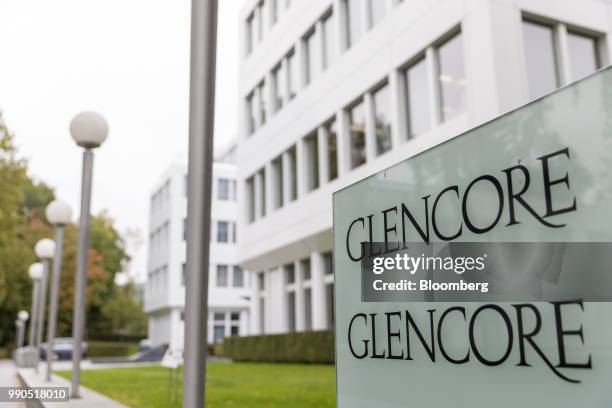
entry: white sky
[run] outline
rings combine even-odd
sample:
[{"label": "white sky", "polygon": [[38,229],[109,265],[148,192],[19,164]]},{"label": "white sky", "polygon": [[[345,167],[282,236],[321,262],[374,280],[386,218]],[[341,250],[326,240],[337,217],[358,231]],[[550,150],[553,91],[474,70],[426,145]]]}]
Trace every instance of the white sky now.
[{"label": "white sky", "polygon": [[[76,220],[80,193],[81,153],[69,136],[68,125],[73,116],[81,110],[96,110],[109,121],[110,133],[106,143],[96,151],[92,208],[94,214],[106,208],[115,220],[120,231],[138,228],[146,240],[150,190],[168,165],[186,152],[188,135],[190,0],[1,0],[0,8],[0,108],[9,127],[15,135],[20,155],[28,159],[31,175],[53,186],[57,196],[71,204]],[[215,135],[215,147],[222,147],[235,137],[237,131],[238,29],[238,14],[244,0],[220,0],[217,78],[217,101]],[[146,274],[146,247],[142,247],[131,254],[134,258],[133,272],[142,277]]]}]

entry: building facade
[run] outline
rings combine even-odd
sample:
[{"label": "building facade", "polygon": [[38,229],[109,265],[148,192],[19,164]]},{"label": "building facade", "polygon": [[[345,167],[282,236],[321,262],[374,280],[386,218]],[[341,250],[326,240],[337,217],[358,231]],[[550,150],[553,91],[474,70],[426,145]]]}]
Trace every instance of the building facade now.
[{"label": "building facade", "polygon": [[[148,337],[156,345],[167,344],[176,349],[183,349],[184,333],[185,278],[187,210],[187,166],[183,163],[175,163],[166,170],[151,195],[148,264],[148,273],[145,291],[145,311],[149,317]],[[226,336],[248,334],[249,328],[251,295],[249,274],[237,264],[237,230],[236,226],[237,206],[236,170],[234,160],[234,149],[213,163],[213,197],[211,215],[211,239],[210,250],[208,344],[219,342]]]},{"label": "building facade", "polygon": [[241,121],[238,149],[239,228],[241,232],[239,257],[242,266],[254,272],[251,328],[254,333],[271,333],[332,328],[333,320],[332,222],[332,193],[369,175],[419,153],[521,105],[591,73],[609,63],[611,53],[612,3],[604,0],[561,1],[557,0],[248,0],[241,13],[240,115]]}]

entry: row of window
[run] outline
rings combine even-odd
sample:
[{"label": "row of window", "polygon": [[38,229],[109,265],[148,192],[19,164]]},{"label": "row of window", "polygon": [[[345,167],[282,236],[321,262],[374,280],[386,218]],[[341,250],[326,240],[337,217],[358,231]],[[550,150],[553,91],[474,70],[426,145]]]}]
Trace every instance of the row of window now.
[{"label": "row of window", "polygon": [[[307,86],[312,82],[320,72],[324,71],[332,64],[336,52],[333,25],[333,14],[330,9],[311,27],[301,39],[301,56],[296,56],[295,47],[291,48],[289,52],[271,69],[271,83],[267,84],[264,78],[246,98],[247,110],[248,134],[252,134],[259,127],[264,125],[268,116],[279,111],[295,97],[299,88]],[[302,62],[303,71],[301,73],[301,78],[297,78],[300,73],[297,63]]]},{"label": "row of window", "polygon": [[[254,133],[257,129],[265,124],[268,117],[277,112],[296,96],[298,89],[308,86],[316,77],[320,73],[326,70],[333,62],[338,51],[340,42],[334,24],[334,10],[330,9],[300,38],[301,46],[297,48],[301,50],[301,55],[296,56],[296,48],[292,47],[281,60],[272,68],[270,84],[263,79],[246,97],[248,135]],[[387,3],[383,0],[350,0],[344,0],[342,24],[345,29],[346,39],[343,49],[349,49],[367,31],[383,19],[387,13]],[[303,70],[298,70],[298,64]]]},{"label": "row of window", "polygon": [[[262,168],[246,180],[247,208],[247,220],[251,222],[266,215],[269,209],[278,209],[299,196],[298,172],[304,171],[306,192],[313,191],[324,183],[336,179],[339,173],[338,138],[343,136],[348,142],[348,157],[350,169],[354,169],[366,163],[370,159],[381,155],[393,149],[391,112],[394,106],[400,105],[405,112],[401,117],[406,118],[407,134],[404,139],[415,137],[429,130],[434,124],[451,119],[465,111],[467,102],[467,84],[465,73],[461,32],[455,30],[451,36],[447,36],[421,52],[410,64],[400,67],[398,85],[401,89],[397,93],[401,101],[391,101],[390,80],[386,78],[376,86],[350,104],[336,117],[332,118],[303,138],[303,149],[299,150],[295,145],[271,161],[271,166]],[[266,203],[266,183],[268,179],[272,184],[271,204]],[[338,124],[341,120],[348,124],[345,135],[338,135]],[[300,154],[305,166],[298,166],[298,153]],[[319,168],[325,165],[324,172]]]},{"label": "row of window", "polygon": [[[247,282],[246,275],[242,268],[238,265],[217,264],[214,269],[215,271],[215,285],[219,288],[242,288],[247,287],[248,283]],[[186,263],[182,263],[182,275],[181,283],[184,287],[186,283]]]},{"label": "row of window", "polygon": [[288,10],[291,4],[291,0],[260,0],[248,16],[246,22],[246,53],[249,54],[254,50],[255,46],[261,43],[268,28],[274,26],[279,19],[280,14]]},{"label": "row of window", "polygon": [[[287,305],[286,322],[288,331],[292,332],[297,330],[297,322],[299,317],[303,318],[304,326],[304,330],[312,330],[312,318],[313,312],[311,274],[310,258],[306,258],[299,261],[299,266],[301,273],[299,285],[297,285],[296,263],[291,263],[284,265],[282,269],[285,289],[285,293]],[[325,283],[326,313],[327,327],[333,327],[334,321],[333,266],[332,253],[330,252],[323,255],[325,267]],[[258,318],[259,328],[261,333],[265,333],[265,272],[261,272],[257,274],[258,280],[257,285],[259,300],[259,314]],[[301,300],[303,303],[302,308],[298,308],[297,302]],[[304,315],[298,316],[300,309]]]},{"label": "row of window", "polygon": [[213,343],[221,343],[226,336],[236,336],[240,335],[240,312],[234,311],[221,311],[215,310],[212,314],[212,320],[209,316],[209,321],[212,321],[213,327]]},{"label": "row of window", "polygon": [[603,36],[590,33],[586,30],[568,28],[563,24],[547,22],[543,20],[526,18],[523,22],[523,31],[529,88],[529,95],[533,99],[543,96],[563,85],[582,78],[598,70],[602,65],[601,44]]},{"label": "row of window", "polygon": [[[211,220],[211,242],[224,243],[236,243],[237,239],[237,235],[236,222],[232,221],[216,220]],[[183,220],[183,240],[187,240],[187,220],[185,217]]]},{"label": "row of window", "polygon": [[151,196],[151,211],[154,213],[158,211],[163,208],[165,204],[169,203],[170,199],[170,182],[169,180]]},{"label": "row of window", "polygon": [[149,292],[152,293],[156,293],[167,285],[168,270],[168,266],[164,265],[151,271],[148,275],[147,283]]},{"label": "row of window", "polygon": [[167,221],[157,228],[151,233],[149,237],[150,247],[150,251],[158,251],[165,247],[169,242],[170,233],[169,230],[169,222]]},{"label": "row of window", "polygon": [[[232,179],[224,178],[217,178],[213,188],[213,194],[216,194],[217,199],[221,201],[237,201],[237,194],[236,181]],[[184,186],[185,184],[184,193],[187,197],[188,189],[188,175],[185,175],[184,180]]]}]

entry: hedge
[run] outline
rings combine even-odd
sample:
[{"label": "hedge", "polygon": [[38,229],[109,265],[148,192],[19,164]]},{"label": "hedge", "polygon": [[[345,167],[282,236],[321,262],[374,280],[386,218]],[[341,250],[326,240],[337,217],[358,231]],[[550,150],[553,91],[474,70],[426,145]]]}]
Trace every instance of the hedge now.
[{"label": "hedge", "polygon": [[222,350],[223,355],[237,361],[257,362],[312,363],[333,364],[335,359],[334,344],[334,336],[332,331],[311,331],[294,333],[237,337],[228,337],[224,339]]},{"label": "hedge", "polygon": [[88,341],[88,346],[87,357],[126,357],[138,352],[138,343],[122,342],[91,341]]}]

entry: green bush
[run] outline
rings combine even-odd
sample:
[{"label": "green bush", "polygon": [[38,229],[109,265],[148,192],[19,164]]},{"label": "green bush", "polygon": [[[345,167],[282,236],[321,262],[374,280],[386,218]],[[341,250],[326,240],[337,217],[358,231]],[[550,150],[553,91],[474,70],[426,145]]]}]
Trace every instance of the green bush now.
[{"label": "green bush", "polygon": [[138,343],[122,342],[92,341],[88,341],[88,348],[87,357],[126,357],[138,352]]},{"label": "green bush", "polygon": [[292,363],[316,363],[333,364],[335,359],[334,348],[334,336],[332,331],[312,331],[307,332],[241,337],[226,337],[223,344],[223,355],[237,361]]},{"label": "green bush", "polygon": [[210,347],[212,347],[212,355],[215,356],[224,356],[223,351],[223,344],[219,344],[218,342],[218,344],[214,344]]}]

